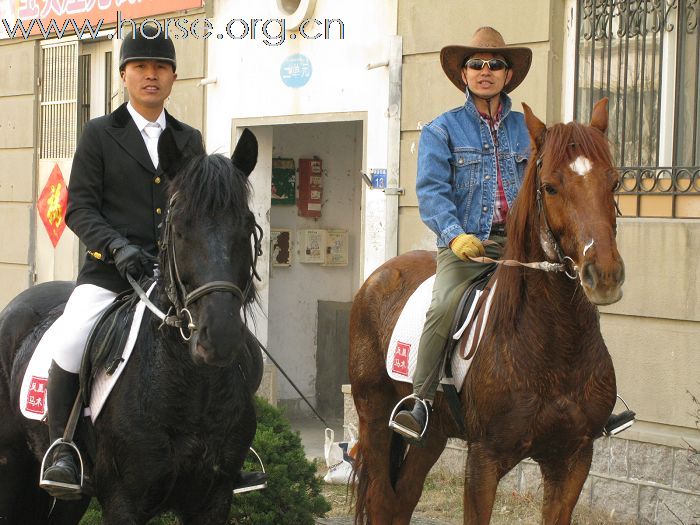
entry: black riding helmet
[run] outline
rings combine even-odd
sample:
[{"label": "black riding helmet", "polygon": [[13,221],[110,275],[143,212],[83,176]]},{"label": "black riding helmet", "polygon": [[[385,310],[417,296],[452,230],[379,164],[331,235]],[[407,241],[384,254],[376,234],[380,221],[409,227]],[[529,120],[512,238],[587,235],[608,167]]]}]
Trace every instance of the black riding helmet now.
[{"label": "black riding helmet", "polygon": [[165,37],[162,30],[151,25],[142,26],[140,28],[126,36],[121,46],[119,67],[120,71],[124,69],[127,62],[135,60],[153,60],[164,61],[172,64],[174,72],[176,68],[176,58],[174,45],[171,39]]}]

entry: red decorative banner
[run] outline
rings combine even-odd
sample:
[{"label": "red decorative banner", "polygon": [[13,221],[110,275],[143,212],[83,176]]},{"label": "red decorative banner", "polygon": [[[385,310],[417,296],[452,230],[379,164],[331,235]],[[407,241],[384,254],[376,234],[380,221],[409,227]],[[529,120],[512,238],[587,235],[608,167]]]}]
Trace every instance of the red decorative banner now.
[{"label": "red decorative banner", "polygon": [[50,176],[39,197],[37,204],[39,215],[44,225],[54,247],[55,248],[65,228],[65,216],[68,196],[66,183],[57,164],[53,168]]}]

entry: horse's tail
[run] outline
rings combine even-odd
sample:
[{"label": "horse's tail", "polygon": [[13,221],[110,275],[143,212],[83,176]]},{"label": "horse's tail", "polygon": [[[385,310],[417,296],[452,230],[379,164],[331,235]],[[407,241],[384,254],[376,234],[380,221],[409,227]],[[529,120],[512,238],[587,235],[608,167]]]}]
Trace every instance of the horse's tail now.
[{"label": "horse's tail", "polygon": [[[364,463],[368,460],[364,448],[371,446],[363,441],[361,435],[358,440],[358,445],[356,449],[354,466],[351,484],[354,488],[353,493],[353,497],[355,505],[355,510],[354,525],[382,525],[380,524],[371,524],[366,515],[366,508],[369,495],[369,477]],[[389,459],[389,476],[392,487],[395,488],[399,473],[399,471],[404,459],[407,446],[407,442],[394,432],[392,432]],[[381,497],[381,495],[375,494],[374,497]]]}]

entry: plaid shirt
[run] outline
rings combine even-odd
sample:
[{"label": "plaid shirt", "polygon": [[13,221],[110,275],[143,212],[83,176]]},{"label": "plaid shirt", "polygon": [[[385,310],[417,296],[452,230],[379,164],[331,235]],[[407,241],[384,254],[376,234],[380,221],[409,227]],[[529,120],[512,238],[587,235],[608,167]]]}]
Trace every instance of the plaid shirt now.
[{"label": "plaid shirt", "polygon": [[[497,191],[495,196],[494,209],[494,214],[492,222],[493,225],[503,225],[506,221],[508,210],[508,205],[503,186],[499,163],[496,161],[497,173]],[[498,158],[499,148],[497,137],[497,131],[500,123],[501,115],[501,106],[492,121],[490,115],[480,112],[480,114],[489,124],[494,142],[496,159]]]}]

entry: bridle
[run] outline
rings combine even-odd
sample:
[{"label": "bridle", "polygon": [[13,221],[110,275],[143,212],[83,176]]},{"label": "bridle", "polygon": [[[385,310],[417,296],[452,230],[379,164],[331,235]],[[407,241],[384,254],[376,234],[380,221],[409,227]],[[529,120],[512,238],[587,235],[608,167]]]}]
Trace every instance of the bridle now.
[{"label": "bridle", "polygon": [[[493,263],[506,266],[521,266],[548,272],[562,272],[570,279],[575,281],[578,277],[578,268],[573,259],[565,255],[549,224],[545,207],[545,201],[542,194],[542,189],[540,173],[542,165],[542,153],[536,158],[536,203],[538,214],[541,223],[540,227],[547,239],[547,241],[552,247],[559,261],[557,264],[549,261],[531,262],[522,262],[510,259],[505,259],[497,260],[487,257],[470,257],[474,262]],[[542,151],[546,135],[546,127],[545,127],[537,141]],[[486,245],[493,241],[485,241]]]},{"label": "bridle", "polygon": [[133,278],[127,274],[128,280],[139,296],[150,310],[164,322],[162,324],[179,328],[183,340],[189,341],[197,330],[197,325],[190,310],[191,305],[203,297],[214,292],[226,292],[231,293],[244,305],[253,285],[253,279],[261,280],[256,268],[258,257],[262,255],[261,243],[262,239],[262,227],[255,221],[252,235],[253,240],[252,249],[252,265],[250,275],[243,290],[233,282],[220,280],[208,282],[188,292],[183,283],[177,261],[172,222],[172,211],[177,201],[178,193],[174,192],[170,199],[165,219],[163,235],[159,245],[159,249],[162,255],[166,280],[165,290],[171,305],[165,314],[153,304]]},{"label": "bridle", "polygon": [[[547,238],[548,244],[552,246],[561,266],[558,271],[563,271],[569,279],[576,280],[578,276],[578,268],[572,258],[564,254],[559,242],[555,236],[549,224],[545,207],[545,201],[542,194],[542,187],[540,178],[540,174],[542,163],[542,154],[536,160],[536,204],[541,223],[541,229]],[[546,128],[542,133],[546,136]],[[570,266],[572,273],[569,273],[569,266]],[[544,135],[541,140],[544,144]]]}]

